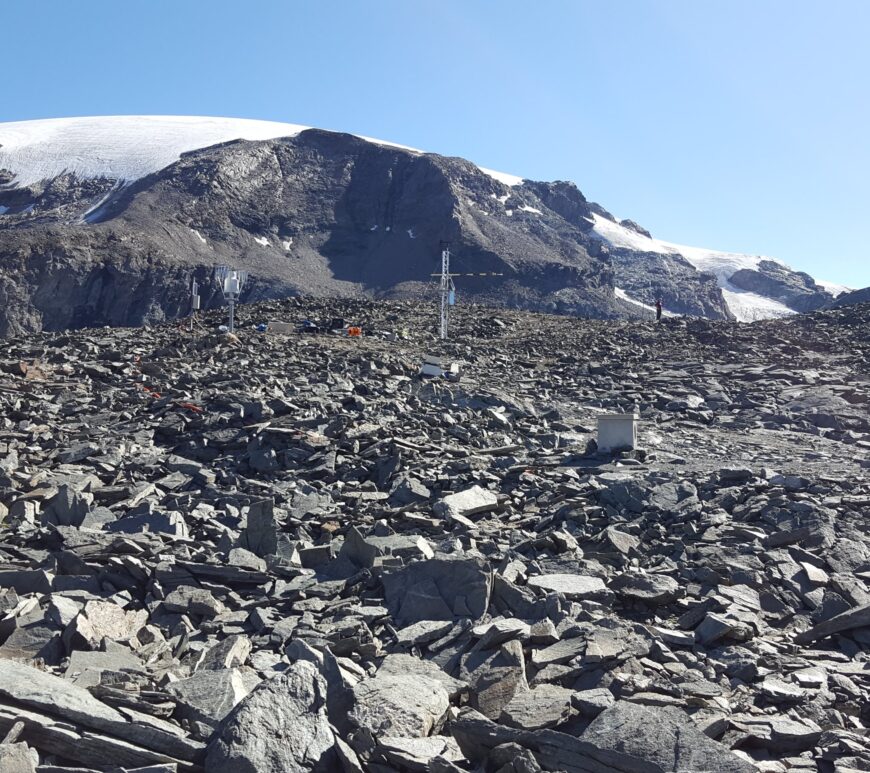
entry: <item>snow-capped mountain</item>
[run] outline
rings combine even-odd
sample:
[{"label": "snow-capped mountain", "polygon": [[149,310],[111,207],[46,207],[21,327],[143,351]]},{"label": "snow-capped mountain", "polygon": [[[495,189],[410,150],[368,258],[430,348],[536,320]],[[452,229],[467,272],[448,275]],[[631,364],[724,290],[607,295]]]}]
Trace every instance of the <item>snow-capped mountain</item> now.
[{"label": "snow-capped mountain", "polygon": [[745,320],[817,308],[833,300],[836,291],[773,260],[684,247],[659,241],[630,221],[618,221],[603,208],[587,200],[572,182],[535,182],[389,142],[268,121],[167,116],[122,116],[41,120],[0,124],[0,303],[0,336],[38,328],[56,329],[87,324],[138,324],[185,312],[190,274],[205,278],[214,264],[228,263],[251,271],[250,299],[294,293],[418,296],[429,294],[441,239],[452,241],[456,270],[501,272],[502,280],[465,280],[459,294],[479,300],[544,310],[604,317],[644,315],[659,296],[670,313]]}]

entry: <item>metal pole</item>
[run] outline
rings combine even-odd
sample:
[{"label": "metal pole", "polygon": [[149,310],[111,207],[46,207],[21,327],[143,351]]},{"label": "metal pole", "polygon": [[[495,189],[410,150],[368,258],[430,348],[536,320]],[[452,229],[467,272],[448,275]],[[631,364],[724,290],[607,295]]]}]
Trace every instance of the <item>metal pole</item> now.
[{"label": "metal pole", "polygon": [[198,284],[195,278],[192,279],[191,294],[191,305],[190,328],[191,333],[194,328],[194,319],[196,314],[198,303]]},{"label": "metal pole", "polygon": [[228,302],[229,304],[229,323],[228,327],[229,333],[234,333],[234,299],[231,297]]},{"label": "metal pole", "polygon": [[441,305],[440,338],[445,341],[448,335],[450,275],[449,262],[449,248],[446,244],[442,252],[441,293]]}]

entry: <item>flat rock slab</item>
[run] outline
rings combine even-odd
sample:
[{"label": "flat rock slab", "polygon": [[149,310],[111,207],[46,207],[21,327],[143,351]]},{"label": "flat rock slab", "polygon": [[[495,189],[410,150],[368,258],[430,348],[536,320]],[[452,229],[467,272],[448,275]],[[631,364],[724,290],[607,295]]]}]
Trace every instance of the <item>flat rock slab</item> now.
[{"label": "flat rock slab", "polygon": [[821,735],[821,728],[815,723],[808,720],[798,721],[781,716],[760,717],[752,715],[735,715],[730,718],[730,724],[735,728],[749,735],[753,746],[761,746],[776,752],[802,752],[813,748],[818,742]]},{"label": "flat rock slab", "polygon": [[486,612],[491,591],[492,577],[490,569],[483,560],[476,558],[451,559],[446,557],[414,562],[403,569],[384,573],[383,580],[387,605],[395,621],[403,627],[424,620],[450,620],[461,617],[480,618]]},{"label": "flat rock slab", "polygon": [[218,615],[225,611],[225,607],[221,601],[215,598],[208,590],[187,586],[181,586],[167,595],[163,602],[164,607],[168,610],[174,612],[197,615],[210,618]]},{"label": "flat rock slab", "polygon": [[536,576],[528,578],[528,586],[547,592],[558,592],[570,600],[581,600],[599,596],[606,591],[605,583],[600,578],[588,575],[570,574],[563,574],[559,573]]},{"label": "flat rock slab", "polygon": [[627,754],[650,765],[650,770],[676,771],[684,773],[755,773],[755,766],[732,753],[728,748],[706,736],[683,711],[670,707],[658,707],[652,709],[626,701],[619,701],[596,717],[580,737],[582,741],[592,744],[600,749]]},{"label": "flat rock slab", "polygon": [[110,652],[94,651],[75,651],[70,654],[69,663],[64,676],[77,686],[87,688],[99,685],[101,681],[101,675],[104,671],[108,671],[147,674],[147,670],[143,664],[136,655],[129,651],[117,649]]},{"label": "flat rock slab", "polygon": [[556,726],[569,718],[572,713],[572,690],[556,685],[545,684],[528,691],[517,693],[503,709],[499,721],[513,727],[532,730]]},{"label": "flat rock slab", "polygon": [[661,606],[671,604],[682,595],[682,589],[678,582],[671,577],[665,575],[632,573],[624,575],[616,579],[610,586],[623,600],[640,602],[650,606]]},{"label": "flat rock slab", "polygon": [[870,603],[862,606],[851,609],[817,625],[807,631],[798,634],[795,638],[795,642],[801,644],[811,643],[824,637],[866,626],[870,626]]},{"label": "flat rock slab", "polygon": [[498,505],[498,500],[495,494],[476,485],[463,491],[447,495],[433,506],[433,511],[436,515],[446,518],[467,518],[472,515],[490,511],[496,509]]},{"label": "flat rock slab", "polygon": [[392,556],[399,557],[406,561],[423,558],[430,559],[435,555],[432,547],[425,538],[419,535],[402,535],[396,534],[384,536],[371,536],[365,537],[355,528],[351,527],[348,531],[340,555],[349,559],[358,566],[365,567],[372,567],[379,556]]},{"label": "flat rock slab", "polygon": [[563,639],[544,648],[533,650],[531,659],[533,664],[539,667],[543,667],[547,665],[565,663],[585,653],[587,646],[586,637],[576,637]]},{"label": "flat rock slab", "polygon": [[441,681],[420,675],[378,674],[372,678],[364,680],[353,688],[354,706],[350,714],[351,721],[355,726],[368,730],[374,737],[397,736],[413,738],[424,738],[440,725],[450,705],[448,693]]},{"label": "flat rock slab", "polygon": [[606,709],[614,705],[615,699],[611,691],[606,688],[595,688],[593,689],[573,692],[571,698],[572,704],[582,716],[592,717],[596,716]]},{"label": "flat rock slab", "polygon": [[448,761],[461,759],[462,755],[456,743],[450,736],[439,736],[420,738],[386,737],[379,739],[377,751],[393,764],[412,771],[420,771],[424,772],[430,770],[429,766],[433,759],[440,758]]},{"label": "flat rock slab", "polygon": [[126,721],[125,717],[114,709],[93,697],[88,691],[64,679],[17,662],[0,660],[0,695],[43,712],[96,729],[105,729]]},{"label": "flat rock slab", "polygon": [[411,624],[397,631],[397,643],[403,646],[408,647],[415,645],[425,644],[440,638],[451,630],[454,624],[451,620],[427,620]]}]

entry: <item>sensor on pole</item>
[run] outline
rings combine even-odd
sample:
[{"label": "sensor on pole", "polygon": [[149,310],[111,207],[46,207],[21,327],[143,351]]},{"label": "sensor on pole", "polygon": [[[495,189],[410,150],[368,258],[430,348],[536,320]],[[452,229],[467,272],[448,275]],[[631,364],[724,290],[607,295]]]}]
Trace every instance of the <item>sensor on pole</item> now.
[{"label": "sensor on pole", "polygon": [[229,314],[228,329],[230,333],[234,332],[234,308],[236,303],[239,299],[245,282],[248,276],[246,271],[234,269],[227,266],[219,266],[215,268],[215,277],[221,287],[222,292],[229,306]]}]

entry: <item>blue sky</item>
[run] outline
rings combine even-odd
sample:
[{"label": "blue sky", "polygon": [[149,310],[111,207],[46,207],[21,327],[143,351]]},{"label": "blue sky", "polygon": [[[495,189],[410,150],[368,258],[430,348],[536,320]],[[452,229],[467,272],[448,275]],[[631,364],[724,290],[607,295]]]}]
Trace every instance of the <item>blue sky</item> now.
[{"label": "blue sky", "polygon": [[516,1],[512,0],[93,0],[3,0],[0,4],[0,120],[107,114],[221,115],[277,120],[353,132],[473,160],[484,166],[536,179],[567,179],[619,217],[631,217],[662,239],[712,248],[771,255],[822,278],[855,286],[870,285],[867,221],[870,210],[870,47],[870,3],[860,0],[728,0]]}]

